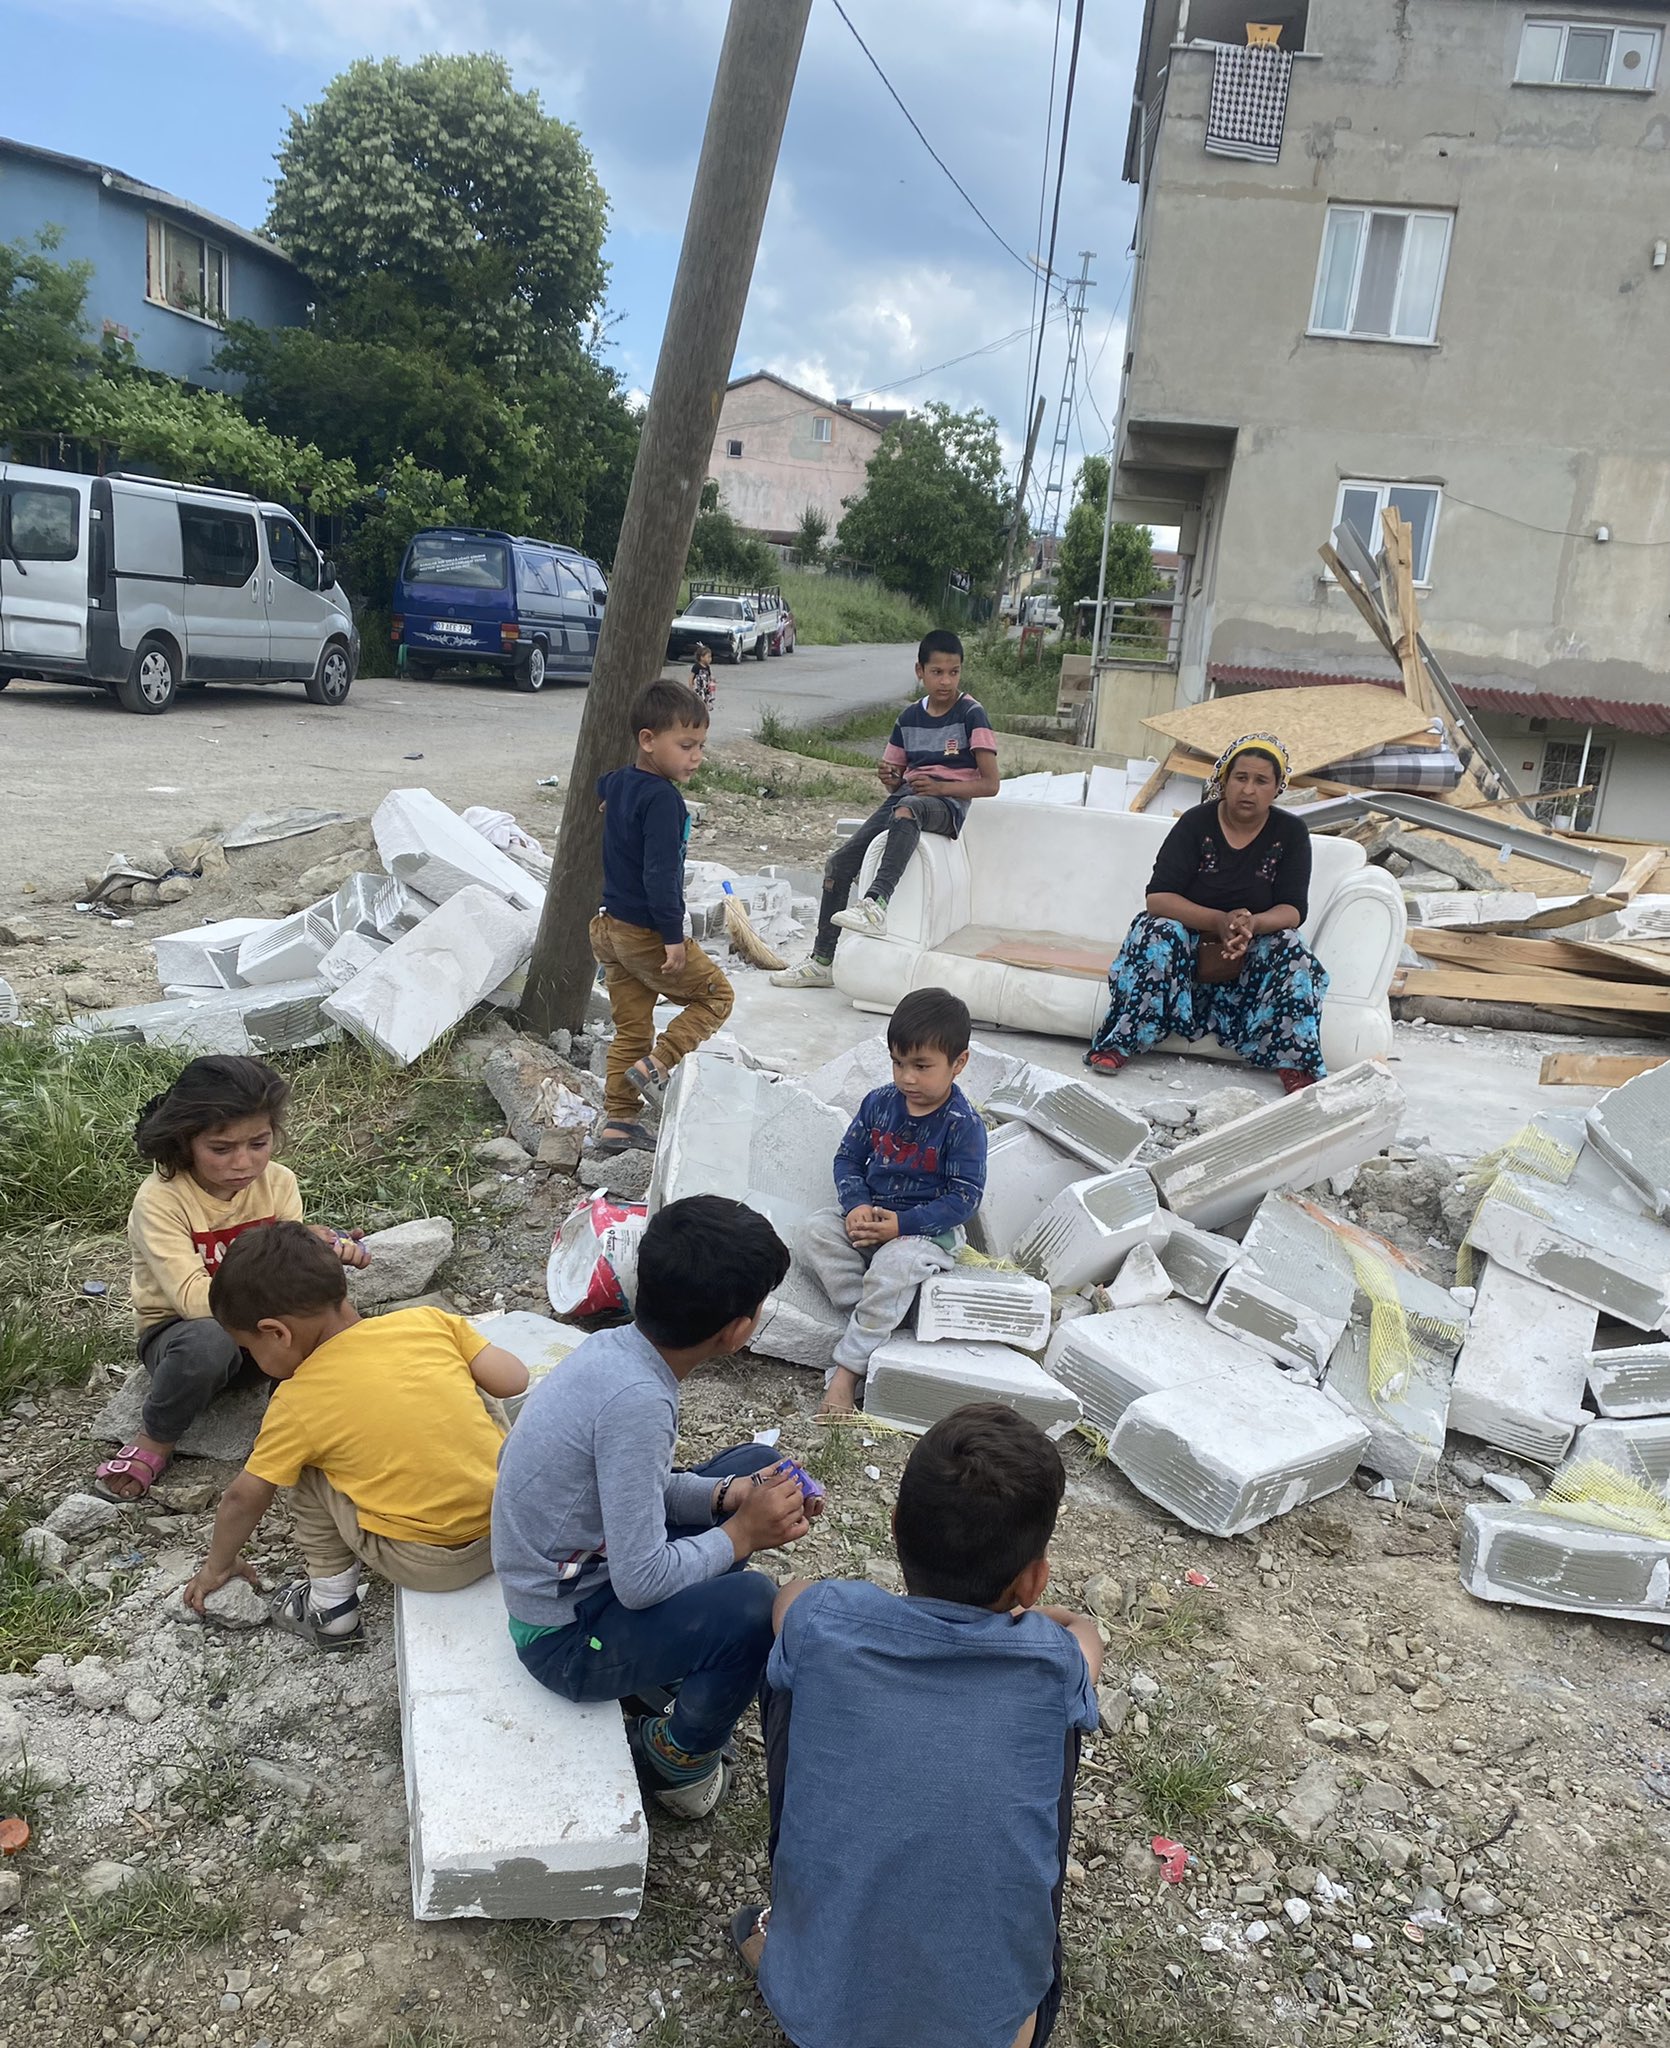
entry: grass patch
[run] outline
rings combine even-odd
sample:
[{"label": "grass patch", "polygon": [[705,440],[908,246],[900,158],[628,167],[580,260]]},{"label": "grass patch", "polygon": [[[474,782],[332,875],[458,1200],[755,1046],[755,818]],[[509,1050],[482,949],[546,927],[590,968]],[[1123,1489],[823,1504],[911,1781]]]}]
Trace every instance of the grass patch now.
[{"label": "grass patch", "polygon": [[864,1451],[858,1427],[853,1424],[831,1423],[818,1426],[809,1449],[801,1461],[808,1472],[828,1489],[855,1476],[864,1462]]},{"label": "grass patch", "polygon": [[93,1648],[98,1636],[90,1617],[104,1605],[105,1595],[76,1588],[52,1578],[40,1564],[20,1548],[21,1531],[28,1525],[21,1503],[14,1501],[0,1512],[0,1670],[30,1670],[40,1657],[53,1652],[73,1659]]},{"label": "grass patch", "polygon": [[195,1892],[184,1877],[173,1872],[141,1876],[118,1891],[98,1900],[72,1899],[63,1895],[35,1921],[41,1977],[51,1982],[82,1970],[92,1956],[109,1955],[113,1962],[142,1959],[149,1963],[174,1959],[190,1949],[204,1948],[232,1939],[243,1927],[243,1907],[236,1898]]},{"label": "grass patch", "polygon": [[51,1307],[46,1258],[37,1258],[32,1247],[28,1257],[14,1256],[0,1266],[0,1411],[24,1393],[84,1384],[97,1363],[120,1356],[131,1348],[131,1335],[125,1323],[112,1314],[107,1301],[69,1293],[67,1279],[61,1307]]},{"label": "grass patch", "polygon": [[[273,1058],[295,1087],[287,1124],[287,1157],[299,1172],[309,1213],[347,1225],[372,1208],[414,1213],[460,1213],[469,1176],[468,1146],[485,1128],[479,1088],[449,1075],[445,1042],[407,1070],[395,1070],[355,1043],[343,1042],[317,1051]],[[91,1232],[120,1232],[144,1166],[132,1148],[133,1125],[140,1105],[170,1084],[186,1061],[177,1050],[92,1042],[58,1046],[41,1032],[0,1033],[0,1232],[57,1223]]]},{"label": "grass patch", "polygon": [[395,2021],[385,2036],[385,2048],[469,2048],[470,2037],[458,2031],[447,2022],[437,2017],[430,2017],[419,2022]]},{"label": "grass patch", "polygon": [[687,786],[688,793],[698,799],[723,791],[768,800],[791,798],[822,800],[846,795],[848,785],[833,775],[798,775],[774,766],[763,771],[744,768],[722,760],[706,761]]},{"label": "grass patch", "polygon": [[1220,1606],[1206,1599],[1184,1593],[1167,1609],[1139,1611],[1131,1627],[1132,1639],[1145,1645],[1182,1651],[1193,1646],[1206,1636],[1221,1636],[1225,1631],[1226,1623]]},{"label": "grass patch", "polygon": [[1212,1819],[1229,1804],[1228,1786],[1246,1774],[1250,1759],[1241,1739],[1210,1721],[1211,1705],[1199,1698],[1166,1705],[1150,1702],[1147,1733],[1125,1732],[1114,1745],[1147,1821],[1166,1834],[1182,1834]]},{"label": "grass patch", "polygon": [[1068,1948],[1063,2016],[1070,2038],[1102,2048],[1248,2048],[1267,2034],[1246,2032],[1233,2013],[1239,1991],[1189,1937],[1168,1942],[1144,1919],[1134,1916],[1090,1950]]},{"label": "grass patch", "polygon": [[874,773],[878,763],[877,757],[865,753],[848,742],[861,738],[885,737],[891,730],[897,712],[894,706],[881,706],[830,726],[801,727],[788,724],[778,712],[769,707],[762,713],[756,735],[762,745],[834,765]]},{"label": "grass patch", "polygon": [[243,1810],[251,1800],[251,1788],[244,1774],[243,1758],[229,1749],[205,1750],[191,1743],[181,1768],[185,1774],[167,1796],[200,1821],[212,1824]]},{"label": "grass patch", "polygon": [[908,597],[887,590],[873,581],[784,569],[778,583],[795,616],[797,641],[807,645],[876,644],[917,642],[938,620]]},{"label": "grass patch", "polygon": [[61,1790],[39,1775],[30,1764],[25,1751],[17,1761],[0,1770],[0,1818],[19,1817],[28,1824],[33,1836],[38,1836]]}]

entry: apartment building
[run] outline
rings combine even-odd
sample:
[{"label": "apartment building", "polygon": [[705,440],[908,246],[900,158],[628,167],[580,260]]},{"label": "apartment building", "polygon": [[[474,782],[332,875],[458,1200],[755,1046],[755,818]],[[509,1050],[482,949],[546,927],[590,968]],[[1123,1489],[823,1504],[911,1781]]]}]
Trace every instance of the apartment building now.
[{"label": "apartment building", "polygon": [[1125,745],[1133,713],[1225,690],[1391,671],[1316,550],[1342,520],[1377,542],[1379,509],[1394,504],[1413,527],[1416,578],[1430,644],[1525,788],[1597,783],[1576,822],[1623,834],[1662,835],[1670,736],[1670,414],[1660,397],[1670,352],[1670,104],[1663,61],[1666,6],[1461,0],[1147,0],[1124,173],[1140,195],[1118,441],[1115,516],[1180,528],[1183,610],[1170,671],[1107,678],[1097,728],[1102,744]]},{"label": "apartment building", "polygon": [[866,485],[866,468],[886,429],[901,413],[856,408],[820,396],[761,370],[729,382],[723,398],[707,474],[718,483],[722,505],[738,523],[769,542],[792,543],[803,513],[809,506],[821,512],[832,536],[841,521],[845,500],[862,495]]}]

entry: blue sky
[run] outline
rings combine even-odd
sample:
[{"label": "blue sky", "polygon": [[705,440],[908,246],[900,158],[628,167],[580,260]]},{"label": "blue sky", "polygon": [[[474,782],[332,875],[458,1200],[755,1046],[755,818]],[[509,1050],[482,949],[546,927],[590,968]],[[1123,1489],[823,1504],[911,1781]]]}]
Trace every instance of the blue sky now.
[{"label": "blue sky", "polygon": [[[611,201],[611,354],[633,386],[647,387],[653,371],[726,10],[720,0],[159,0],[0,0],[0,134],[103,161],[253,227],[262,221],[287,110],[315,100],[331,76],[356,57],[491,48],[505,55],[519,84],[581,130]],[[890,384],[1026,326],[1033,306],[1028,274],[991,240],[911,134],[830,3],[815,1],[735,368],[768,368],[833,396]],[[999,231],[1023,255],[1042,248],[1037,219],[1057,0],[846,0],[847,10],[925,131]],[[1085,328],[1092,397],[1072,424],[1071,456],[1104,446],[1117,394],[1133,195],[1119,180],[1139,10],[1135,0],[1092,1],[1081,56],[1056,267],[1075,272],[1081,247],[1097,251]],[[892,403],[938,398],[991,410],[1013,448],[1024,420],[1028,349],[1018,341],[902,387]],[[1042,385],[1054,409],[1064,352],[1059,321],[1047,338]],[[1059,78],[1065,80],[1070,5],[1064,9]]]}]

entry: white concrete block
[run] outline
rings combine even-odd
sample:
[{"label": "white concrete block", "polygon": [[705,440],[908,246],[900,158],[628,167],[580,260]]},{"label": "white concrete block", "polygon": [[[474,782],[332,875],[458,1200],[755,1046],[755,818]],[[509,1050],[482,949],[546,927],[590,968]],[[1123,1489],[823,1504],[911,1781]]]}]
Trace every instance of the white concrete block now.
[{"label": "white concrete block", "polygon": [[987,1097],[985,1108],[1002,1121],[1024,1123],[1100,1172],[1109,1172],[1128,1163],[1151,1135],[1147,1121],[1086,1084],[1059,1078],[1031,1065]]},{"label": "white concrete block", "polygon": [[123,1042],[174,1046],[194,1054],[226,1053],[247,1055],[325,1042],[336,1035],[336,1028],[321,1012],[328,988],[321,980],[308,979],[257,988],[199,992],[174,1000],[130,1006],[77,1016],[57,1034],[63,1039],[106,1038]]},{"label": "white concrete block", "polygon": [[1219,1283],[1241,1256],[1241,1245],[1230,1238],[1200,1229],[1181,1218],[1167,1214],[1161,1219],[1165,1226],[1164,1234],[1155,1238],[1157,1258],[1176,1292],[1189,1301],[1203,1305],[1210,1301]]},{"label": "white concrete block", "polygon": [[1010,1123],[988,1135],[986,1186],[980,1207],[967,1229],[974,1247],[995,1258],[1009,1258],[1015,1244],[1061,1191],[1084,1176],[1084,1161],[1065,1153],[1026,1124]]},{"label": "white concrete block", "polygon": [[373,938],[380,936],[376,920],[378,902],[388,877],[362,871],[349,876],[337,890],[332,900],[332,916],[339,936],[354,933]]},{"label": "white concrete block", "polygon": [[1049,801],[1048,793],[1052,778],[1049,771],[1035,771],[1028,773],[1002,777],[997,799],[1006,802],[1020,802],[1043,803]]},{"label": "white concrete block", "polygon": [[1151,1234],[1159,1211],[1152,1181],[1140,1168],[1124,1170],[1073,1183],[1056,1197],[1014,1245],[1012,1256],[1018,1265],[1048,1282],[1053,1291],[1072,1293],[1089,1284],[1110,1279],[1129,1250]]},{"label": "white concrete block", "polygon": [[835,1310],[804,1266],[794,1263],[782,1286],[767,1300],[762,1319],[748,1347],[755,1354],[826,1373],[833,1363],[833,1353],[848,1319]]},{"label": "white concrete block", "polygon": [[1311,1086],[1184,1143],[1150,1170],[1168,1209],[1201,1227],[1213,1231],[1250,1214],[1267,1193],[1305,1188],[1363,1162],[1395,1137],[1402,1110],[1403,1093],[1384,1065],[1365,1060],[1342,1069]]},{"label": "white concrete block", "polygon": [[1339,1488],[1349,1481],[1368,1440],[1366,1429],[1320,1392],[1294,1383],[1273,1367],[1256,1363],[1236,1375],[1195,1382],[1146,1395],[1127,1407],[1112,1436],[1108,1456],[1141,1492],[1191,1527],[1223,1537],[1238,1534]]},{"label": "white concrete block", "polygon": [[496,1577],[490,1576],[461,1591],[439,1594],[397,1592],[396,1641],[415,1917],[567,1920],[635,1916],[642,1902],[649,1830],[618,1702],[577,1705],[544,1688],[523,1669],[515,1654]]},{"label": "white concrete block", "polygon": [[246,986],[238,972],[237,961],[242,941],[236,941],[213,949],[208,957],[215,978],[222,987],[230,989]]},{"label": "white concrete block", "polygon": [[1670,1217],[1670,1067],[1669,1063],[1637,1075],[1609,1092],[1587,1112],[1588,1141],[1628,1182],[1648,1209],[1661,1218]]},{"label": "white concrete block", "polygon": [[341,988],[376,962],[387,949],[388,941],[367,937],[357,930],[350,929],[337,939],[318,962],[317,975],[333,991]]},{"label": "white concrete block", "polygon": [[1045,1370],[1079,1397],[1086,1421],[1109,1439],[1130,1403],[1160,1390],[1263,1368],[1263,1360],[1235,1340],[1209,1328],[1196,1308],[1175,1301],[1073,1319],[1060,1325],[1045,1357]]},{"label": "white concrete block", "polygon": [[[867,1093],[892,1081],[891,1060],[884,1034],[864,1040],[799,1079],[799,1084],[821,1101],[843,1111],[850,1120]],[[1023,1071],[1026,1063],[977,1039],[971,1039],[968,1061],[957,1083],[968,1100],[977,1107],[986,1104],[992,1093]]]},{"label": "white concrete block", "polygon": [[920,1342],[963,1340],[1002,1343],[1026,1352],[1042,1352],[1049,1342],[1052,1310],[1050,1290],[1044,1282],[1023,1273],[970,1264],[960,1264],[947,1272],[935,1274],[922,1283],[918,1296],[916,1334]]},{"label": "white concrete block", "polygon": [[1272,1194],[1260,1206],[1242,1244],[1243,1256],[1223,1279],[1206,1317],[1211,1325],[1239,1337],[1272,1358],[1318,1381],[1347,1326],[1356,1289],[1351,1265],[1342,1244],[1319,1219],[1290,1197]]},{"label": "white concrete block", "polygon": [[1107,1291],[1112,1307],[1117,1310],[1156,1305],[1168,1299],[1174,1290],[1171,1281],[1160,1262],[1152,1243],[1141,1242],[1129,1251],[1112,1281],[1107,1284]]},{"label": "white concrete block", "polygon": [[1129,808],[1129,787],[1125,771],[1096,764],[1089,770],[1084,800],[1085,808],[1125,813]]},{"label": "white concrete block", "polygon": [[372,966],[326,1000],[324,1013],[362,1041],[376,1046],[400,1064],[409,1064],[479,1003],[485,995],[527,960],[538,928],[532,913],[516,909],[485,888],[462,890],[415,929],[396,940]]},{"label": "white concrete block", "polygon": [[425,788],[390,791],[373,813],[372,827],[380,855],[391,875],[407,882],[432,901],[439,900],[425,881],[425,869],[436,886],[457,894],[453,876],[460,874],[511,904],[537,915],[543,904],[544,890],[530,875]]},{"label": "white concrete block", "polygon": [[374,900],[373,919],[376,935],[391,942],[416,927],[438,906],[391,875],[384,880]]},{"label": "white concrete block", "polygon": [[1596,1463],[1665,1494],[1670,1505],[1670,1414],[1653,1418],[1589,1421],[1578,1430],[1560,1472],[1569,1473],[1583,1464]]},{"label": "white concrete block", "polygon": [[1048,1375],[1038,1362],[1007,1346],[993,1343],[959,1342],[924,1343],[908,1337],[896,1337],[872,1353],[866,1378],[865,1415],[918,1434],[954,1410],[973,1402],[999,1402],[1028,1417],[1054,1439],[1075,1426],[1081,1416],[1078,1398]]},{"label": "white concrete block", "polygon": [[523,1394],[506,1397],[502,1404],[513,1423],[532,1389],[585,1340],[586,1331],[531,1311],[510,1311],[471,1318],[474,1326],[490,1342],[511,1352],[529,1371],[529,1387]]},{"label": "white concrete block", "polygon": [[1468,1232],[1467,1244],[1517,1273],[1604,1311],[1641,1330],[1670,1329],[1670,1229],[1646,1215],[1632,1213],[1577,1186],[1563,1187],[1519,1175],[1501,1174],[1487,1190]]},{"label": "white concrete block", "polygon": [[1460,1581],[1472,1595],[1485,1600],[1658,1623],[1670,1612],[1670,1542],[1592,1525],[1533,1506],[1468,1505],[1463,1518],[1460,1548]]},{"label": "white concrete block", "polygon": [[1084,807],[1086,791],[1086,775],[1080,770],[1051,774],[1043,800],[1049,804],[1067,807]]},{"label": "white concrete block", "polygon": [[238,973],[244,985],[253,987],[315,976],[319,962],[337,936],[329,898],[246,937],[239,945]]},{"label": "white concrete block", "polygon": [[231,947],[234,954],[244,940],[272,931],[278,920],[263,918],[232,918],[198,926],[150,940],[160,985],[181,984],[201,988],[216,988],[232,985],[222,981],[213,957]]},{"label": "white concrete block", "polygon": [[1588,1387],[1601,1416],[1626,1419],[1670,1415],[1670,1341],[1594,1349],[1588,1353]]},{"label": "white concrete block", "polygon": [[1580,1421],[1595,1326],[1594,1309],[1492,1260],[1479,1284],[1466,1341],[1462,1347],[1451,1390],[1449,1426],[1537,1463],[1552,1465],[1563,1456]]},{"label": "white concrete block", "polygon": [[1435,929],[1445,929],[1500,922],[1517,923],[1537,914],[1538,900],[1532,892],[1504,891],[1445,891],[1408,895],[1409,924]]}]

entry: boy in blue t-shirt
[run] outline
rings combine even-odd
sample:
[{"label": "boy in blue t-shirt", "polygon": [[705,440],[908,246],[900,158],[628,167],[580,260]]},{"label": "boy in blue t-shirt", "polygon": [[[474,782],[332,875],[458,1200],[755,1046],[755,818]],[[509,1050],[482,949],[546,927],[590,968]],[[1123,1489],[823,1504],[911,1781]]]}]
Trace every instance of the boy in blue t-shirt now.
[{"label": "boy in blue t-shirt", "polygon": [[[1080,1736],[1097,1728],[1101,1642],[1093,1620],[1038,1603],[1049,1580],[1048,1547],[1066,1486],[1062,1457],[1035,1424],[995,1402],[963,1406],[934,1426],[913,1449],[900,1483],[893,1531],[907,1593],[902,1599],[869,1582],[790,1580],[774,1602],[776,1637],[761,1698],[770,1804],[771,1906],[741,1908],[731,1934],[782,2031],[800,2048],[1043,2048],[1062,1998],[1060,1917]],[[863,1798],[853,1797],[855,1742],[863,1747]]]},{"label": "boy in blue t-shirt", "polygon": [[[660,1101],[671,1068],[723,1025],[734,1003],[734,992],[721,970],[685,935],[684,864],[691,820],[679,789],[702,765],[710,714],[698,695],[685,684],[657,680],[640,691],[630,715],[637,742],[636,762],[599,778],[597,790],[604,817],[602,908],[588,930],[594,958],[603,965],[615,1029],[606,1060],[605,1119],[593,1145],[597,1156],[608,1157],[633,1149],[654,1150],[654,1140],[638,1119],[643,1100]],[[654,1008],[659,997],[684,1005],[658,1039],[654,1032]]]},{"label": "boy in blue t-shirt", "polygon": [[886,1028],[895,1081],[866,1095],[835,1154],[834,1173],[838,1207],[816,1213],[803,1229],[800,1249],[834,1307],[851,1313],[827,1373],[822,1413],[851,1413],[871,1355],[903,1322],[924,1279],[953,1265],[967,1223],[984,1197],[987,1146],[985,1125],[954,1083],[967,1062],[972,1020],[965,1003],[942,988],[915,990],[898,1004]]},{"label": "boy in blue t-shirt", "polygon": [[[934,629],[920,641],[915,672],[925,694],[899,714],[877,774],[887,794],[880,806],[826,863],[818,928],[809,960],[770,976],[775,985],[790,987],[832,987],[832,966],[840,927],[874,935],[886,931],[886,906],[924,832],[957,838],[971,799],[997,795],[1000,786],[995,735],[983,706],[961,690],[962,642],[951,630]],[[887,843],[864,898],[850,909],[845,907],[871,842],[885,834]]]}]

